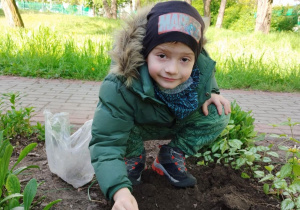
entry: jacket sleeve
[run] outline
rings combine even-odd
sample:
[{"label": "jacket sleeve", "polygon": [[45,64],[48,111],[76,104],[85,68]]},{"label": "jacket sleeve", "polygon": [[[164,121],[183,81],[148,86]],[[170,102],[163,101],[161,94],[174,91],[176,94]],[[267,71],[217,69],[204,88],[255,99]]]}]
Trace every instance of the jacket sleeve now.
[{"label": "jacket sleeve", "polygon": [[91,160],[98,182],[103,193],[108,199],[112,200],[113,196],[118,189],[126,187],[132,192],[132,185],[127,175],[126,167],[124,161],[124,157],[126,150],[126,145],[129,134],[134,124],[132,108],[127,104],[120,90],[120,83],[112,81],[105,80],[101,86],[99,94],[99,101],[94,115],[92,129],[92,138],[89,145],[89,148],[91,156]]},{"label": "jacket sleeve", "polygon": [[[211,80],[211,93],[221,94],[220,93],[220,91],[215,77],[216,69],[217,68],[214,68],[212,73]],[[205,55],[207,57],[211,59],[209,55],[205,49],[203,49],[201,53]]]},{"label": "jacket sleeve", "polygon": [[220,93],[220,92],[215,76],[216,71],[214,68],[214,71],[212,75],[211,82],[211,93],[221,94]]}]

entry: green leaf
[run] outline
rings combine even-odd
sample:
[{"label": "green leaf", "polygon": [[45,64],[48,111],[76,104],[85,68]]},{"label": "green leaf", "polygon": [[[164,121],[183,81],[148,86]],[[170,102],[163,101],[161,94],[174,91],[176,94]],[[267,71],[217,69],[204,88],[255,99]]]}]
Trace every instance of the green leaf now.
[{"label": "green leaf", "polygon": [[223,140],[225,141],[221,142],[220,147],[222,155],[228,148],[228,146],[227,141]]},{"label": "green leaf", "polygon": [[210,152],[212,151],[207,151],[202,154],[205,156],[206,156],[212,153]]},{"label": "green leaf", "polygon": [[297,143],[300,143],[300,141],[299,141],[292,137],[289,138],[289,139]]},{"label": "green leaf", "polygon": [[15,194],[10,195],[6,197],[2,200],[0,200],[0,204],[10,199],[17,197],[22,197],[23,195],[19,193],[15,193]]},{"label": "green leaf", "polygon": [[285,199],[285,200],[281,202],[281,210],[292,210],[293,209],[295,205],[293,201],[289,198],[287,199]]},{"label": "green leaf", "polygon": [[13,174],[18,175],[25,170],[33,168],[38,168],[39,169],[41,168],[37,165],[32,165],[28,166],[24,166],[17,169],[12,172]]},{"label": "green leaf", "polygon": [[267,151],[271,149],[265,146],[257,146],[257,150],[262,152],[266,152]]},{"label": "green leaf", "polygon": [[273,180],[274,179],[274,175],[273,174],[269,174],[267,175],[260,180],[259,182],[261,182],[269,180]]},{"label": "green leaf", "polygon": [[285,165],[281,167],[280,172],[280,176],[281,178],[285,178],[291,175],[292,169],[292,165],[288,163],[286,164]]},{"label": "green leaf", "polygon": [[205,165],[205,163],[203,159],[202,161],[198,161],[197,164],[197,165],[201,165],[201,166]]},{"label": "green leaf", "polygon": [[[0,188],[2,188],[2,186],[3,186],[5,182],[5,178],[7,174],[8,170],[8,168],[10,160],[13,150],[13,148],[11,144],[8,144],[5,149],[5,151],[2,158],[0,158]],[[1,196],[2,192],[0,195]]]},{"label": "green leaf", "polygon": [[247,179],[251,177],[247,174],[248,173],[242,172],[241,175],[242,178],[246,179],[247,177]]},{"label": "green leaf", "polygon": [[56,199],[58,200],[53,201],[46,206],[43,210],[48,210],[49,209],[55,204],[62,201],[62,199]]},{"label": "green leaf", "polygon": [[273,161],[268,157],[263,157],[262,161],[266,163]]},{"label": "green leaf", "polygon": [[265,183],[263,186],[263,190],[265,194],[268,194],[269,192],[269,185]]},{"label": "green leaf", "polygon": [[5,142],[4,140],[0,146],[0,159],[4,156],[6,147],[10,144],[9,140],[5,140]]},{"label": "green leaf", "polygon": [[275,188],[279,189],[283,189],[287,188],[287,184],[285,180],[286,179],[278,179],[273,182]]},{"label": "green leaf", "polygon": [[271,151],[269,152],[267,152],[267,154],[277,158],[279,158],[279,157],[278,153]]},{"label": "green leaf", "polygon": [[296,198],[295,203],[295,204],[298,210],[300,207],[300,196]]},{"label": "green leaf", "polygon": [[211,149],[211,150],[214,154],[219,148],[219,142],[215,142],[217,143],[214,143]]},{"label": "green leaf", "polygon": [[261,141],[265,140],[266,133],[265,135],[265,133],[261,133],[261,134],[255,137],[254,140],[255,141]]},{"label": "green leaf", "polygon": [[269,165],[264,167],[270,172],[274,169],[274,166],[273,165]]},{"label": "green leaf", "polygon": [[226,128],[221,132],[220,136],[222,137],[228,134],[229,132]]},{"label": "green leaf", "polygon": [[257,178],[259,178],[264,177],[265,173],[264,175],[264,171],[254,171],[255,174]]},{"label": "green leaf", "polygon": [[239,149],[240,149],[243,144],[240,140],[236,139],[230,139],[229,141],[228,139],[228,144],[232,147]]},{"label": "green leaf", "polygon": [[300,180],[297,180],[295,181],[288,187],[292,189],[291,190],[295,191],[296,192],[300,192]]},{"label": "green leaf", "polygon": [[232,130],[235,126],[236,125],[227,125],[226,129],[228,130]]},{"label": "green leaf", "polygon": [[288,147],[279,145],[278,148],[281,150],[286,151],[290,148]]},{"label": "green leaf", "polygon": [[298,165],[293,165],[293,171],[294,175],[298,177],[299,175],[300,177],[300,165],[296,164]]},{"label": "green leaf", "polygon": [[249,152],[256,153],[257,152],[257,148],[255,147],[251,147],[249,150]]},{"label": "green leaf", "polygon": [[215,157],[220,158],[222,156],[220,155],[222,154],[216,153],[212,155]]},{"label": "green leaf", "polygon": [[19,164],[21,160],[25,158],[29,152],[33,150],[37,145],[37,143],[32,143],[28,145],[21,151],[21,152],[16,163],[14,165],[11,170],[12,170]]},{"label": "green leaf", "polygon": [[9,174],[7,178],[5,186],[8,191],[9,195],[12,194],[16,193],[20,193],[21,188],[19,180],[17,176],[13,174]]},{"label": "green leaf", "polygon": [[19,207],[20,205],[19,201],[18,203],[19,198],[13,198],[9,200],[8,209],[12,209],[12,210],[16,208],[14,207]]},{"label": "green leaf", "polygon": [[244,158],[241,158],[237,159],[236,163],[238,168],[245,164],[246,163],[246,159]]},{"label": "green leaf", "polygon": [[25,187],[24,191],[23,195],[24,193],[23,201],[24,199],[24,206],[25,210],[29,210],[29,209],[34,198],[36,194],[37,190],[37,183],[36,179],[31,179],[27,184]]}]

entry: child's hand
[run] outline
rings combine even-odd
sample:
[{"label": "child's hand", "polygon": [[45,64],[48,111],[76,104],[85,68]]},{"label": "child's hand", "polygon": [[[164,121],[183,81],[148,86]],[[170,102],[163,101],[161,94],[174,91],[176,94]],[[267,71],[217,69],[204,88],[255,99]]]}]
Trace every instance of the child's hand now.
[{"label": "child's hand", "polygon": [[221,95],[216,94],[212,93],[210,99],[206,101],[205,102],[202,107],[202,110],[205,116],[209,115],[208,114],[208,105],[212,104],[213,103],[216,107],[218,111],[218,114],[221,115],[222,113],[222,106],[224,106],[225,115],[228,115],[226,114],[231,113],[231,103],[225,98]]},{"label": "child's hand", "polygon": [[138,205],[136,200],[129,190],[128,188],[122,188],[116,192],[113,197],[115,202],[114,207],[113,205],[112,210],[138,210]]}]

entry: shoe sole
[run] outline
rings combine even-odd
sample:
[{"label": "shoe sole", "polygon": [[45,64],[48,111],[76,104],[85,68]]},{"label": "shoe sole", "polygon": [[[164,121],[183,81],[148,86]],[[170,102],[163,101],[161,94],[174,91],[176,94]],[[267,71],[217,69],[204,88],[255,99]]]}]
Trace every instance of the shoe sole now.
[{"label": "shoe sole", "polygon": [[157,158],[152,165],[152,169],[157,173],[162,176],[165,175],[171,183],[173,185],[177,187],[192,187],[197,183],[188,183],[180,182],[180,181],[173,178],[165,169],[161,164],[157,162]]}]

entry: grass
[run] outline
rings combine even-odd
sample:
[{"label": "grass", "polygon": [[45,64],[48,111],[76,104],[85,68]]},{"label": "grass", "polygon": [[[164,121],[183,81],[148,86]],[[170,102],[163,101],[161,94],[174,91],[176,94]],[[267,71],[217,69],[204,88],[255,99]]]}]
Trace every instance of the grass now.
[{"label": "grass", "polygon": [[[61,78],[91,80],[102,80],[108,72],[110,61],[108,53],[112,46],[112,35],[115,29],[120,27],[121,21],[112,20],[98,17],[68,16],[60,14],[25,12],[21,13],[26,29],[12,29],[7,26],[7,22],[2,11],[0,9],[0,74],[50,78]],[[212,58],[217,61],[217,79],[220,88],[229,89],[247,89],[292,92],[300,92],[300,34],[289,32],[276,32],[266,35],[255,33],[246,33],[210,28],[206,35],[209,40],[207,48]]]},{"label": "grass", "polygon": [[222,88],[231,89],[254,89],[272,91],[300,92],[300,38],[299,34],[291,32],[276,32],[266,35],[258,33],[242,33],[225,30],[218,30],[213,28],[207,31],[207,36],[210,40],[207,46],[208,50],[213,58],[217,61],[217,72],[216,76],[218,82]]}]

